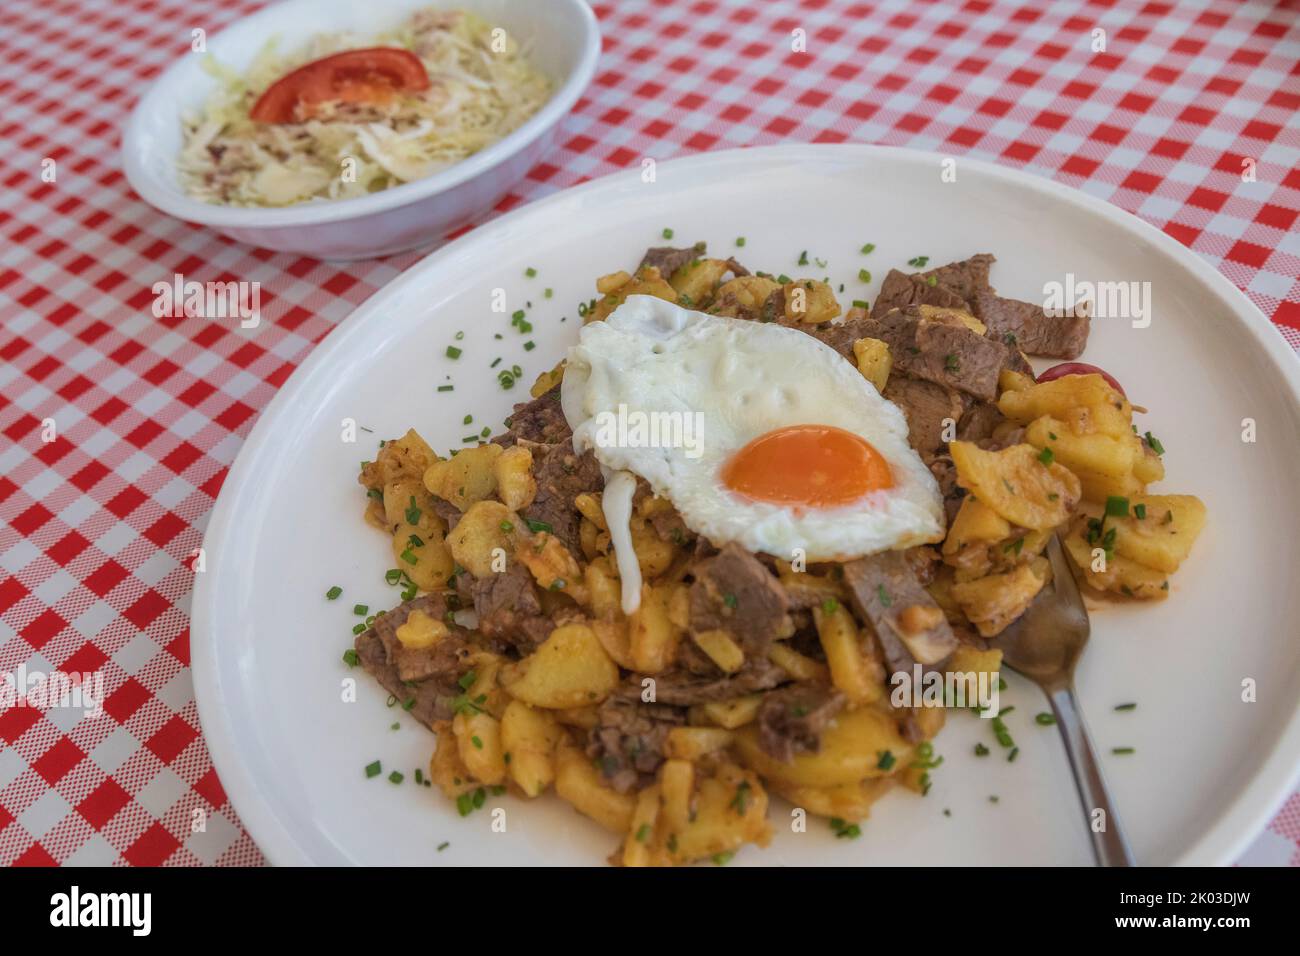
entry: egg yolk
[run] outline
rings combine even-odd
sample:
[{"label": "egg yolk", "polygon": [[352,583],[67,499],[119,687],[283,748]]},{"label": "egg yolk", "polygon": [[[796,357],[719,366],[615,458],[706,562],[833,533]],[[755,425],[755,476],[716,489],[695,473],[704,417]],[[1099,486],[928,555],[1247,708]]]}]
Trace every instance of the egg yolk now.
[{"label": "egg yolk", "polygon": [[808,424],[780,428],[759,436],[735,453],[723,466],[720,477],[727,488],[748,498],[775,503],[824,508],[844,505],[860,499],[871,492],[893,487],[893,480],[889,464],[871,444],[856,434],[833,426]]}]

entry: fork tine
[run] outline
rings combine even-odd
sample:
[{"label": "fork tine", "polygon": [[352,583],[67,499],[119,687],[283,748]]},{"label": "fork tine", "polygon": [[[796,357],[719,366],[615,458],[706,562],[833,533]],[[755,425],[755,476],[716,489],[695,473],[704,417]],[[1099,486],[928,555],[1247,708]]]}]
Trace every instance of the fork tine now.
[{"label": "fork tine", "polygon": [[1053,574],[1053,583],[1057,598],[1076,618],[1076,627],[1081,628],[1083,636],[1090,633],[1090,621],[1078,587],[1077,582],[1066,558],[1058,534],[1053,534],[1048,542],[1047,551]]}]

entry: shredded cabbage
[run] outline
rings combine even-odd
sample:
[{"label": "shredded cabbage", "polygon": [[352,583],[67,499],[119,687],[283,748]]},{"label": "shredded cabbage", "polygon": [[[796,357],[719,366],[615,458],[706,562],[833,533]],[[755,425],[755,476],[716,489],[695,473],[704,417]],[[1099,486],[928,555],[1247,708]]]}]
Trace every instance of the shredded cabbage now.
[{"label": "shredded cabbage", "polygon": [[[191,196],[215,204],[264,207],[360,196],[423,178],[466,158],[508,134],[540,109],[551,95],[550,80],[530,65],[516,40],[470,12],[427,9],[416,13],[397,30],[376,37],[351,34],[318,34],[296,56],[280,56],[275,39],[267,42],[243,76],[207,55],[203,67],[222,82],[199,113],[183,115],[184,144],[177,163],[185,189]],[[431,81],[428,91],[401,94],[386,104],[323,103],[306,122],[289,124],[256,123],[249,118],[250,109],[267,87],[298,66],[336,52],[373,46],[399,46],[420,56]]]}]

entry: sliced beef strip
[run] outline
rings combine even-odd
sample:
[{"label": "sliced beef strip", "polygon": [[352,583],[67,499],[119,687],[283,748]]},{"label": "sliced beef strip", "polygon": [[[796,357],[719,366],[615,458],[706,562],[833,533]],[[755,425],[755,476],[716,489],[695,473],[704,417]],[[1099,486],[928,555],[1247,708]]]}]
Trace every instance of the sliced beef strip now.
[{"label": "sliced beef strip", "polygon": [[[956,648],[956,640],[946,619],[934,600],[921,584],[904,552],[892,551],[854,560],[844,565],[844,579],[850,590],[851,602],[860,619],[869,622],[879,642],[891,675],[901,670],[910,673],[913,663],[934,664],[946,658]],[[919,613],[908,610],[916,606],[922,615],[936,619],[931,627],[907,629],[909,616]]]},{"label": "sliced beef strip", "polygon": [[515,441],[521,440],[544,444],[561,444],[572,440],[572,432],[563,413],[560,401],[560,386],[557,385],[542,395],[526,403],[516,404],[509,420],[510,434]]},{"label": "sliced beef strip", "polygon": [[660,703],[646,703],[637,698],[610,696],[598,709],[596,726],[589,731],[586,754],[594,759],[609,785],[619,793],[627,793],[656,772],[665,759],[664,749],[670,729],[685,724],[686,715],[683,709]]},{"label": "sliced beef strip", "polygon": [[964,392],[981,401],[996,401],[998,376],[1007,359],[1007,347],[964,326],[925,318],[916,307],[908,307],[871,320],[877,337],[889,345],[894,370]]},{"label": "sliced beef strip", "polygon": [[879,318],[896,309],[919,305],[929,305],[966,310],[968,305],[965,299],[955,292],[938,283],[931,284],[920,276],[910,275],[891,269],[887,274],[871,310],[872,318]]},{"label": "sliced beef strip", "polygon": [[967,259],[946,264],[921,273],[916,277],[928,283],[932,278],[940,286],[954,293],[967,303],[971,303],[978,293],[992,291],[989,282],[990,267],[996,260],[992,254],[976,254]]},{"label": "sliced beef strip", "polygon": [[757,315],[752,316],[753,319],[762,322],[785,322],[785,293],[783,287],[778,287],[772,291],[764,301]]},{"label": "sliced beef strip", "polygon": [[994,429],[1006,420],[996,405],[992,403],[980,402],[972,405],[957,424],[956,436],[958,440],[980,443],[991,439]]},{"label": "sliced beef strip", "polygon": [[523,517],[534,522],[541,522],[550,527],[552,533],[576,556],[582,554],[579,535],[580,517],[574,506],[574,500],[580,493],[600,491],[603,487],[603,479],[599,464],[590,450],[578,456],[569,442],[548,445],[528,445],[532,451],[537,492],[532,503],[522,511]]},{"label": "sliced beef strip", "polygon": [[1025,356],[1017,346],[1014,335],[999,336],[990,330],[985,333],[989,338],[999,342],[1007,347],[1007,354],[1004,368],[1029,377],[1033,379],[1035,375],[1032,367]]},{"label": "sliced beef strip", "polygon": [[[471,649],[468,639],[469,633],[449,620],[447,595],[440,592],[430,592],[403,603],[375,620],[371,627],[357,637],[355,646],[361,665],[421,723],[431,728],[435,721],[449,719],[453,714],[453,700],[462,692],[457,682],[469,669],[467,659]],[[451,633],[430,648],[415,650],[408,648],[397,639],[396,631],[416,609],[448,624]]]},{"label": "sliced beef strip", "polygon": [[689,529],[675,509],[670,511],[659,511],[651,515],[650,522],[657,535],[663,540],[679,544],[688,544],[694,536],[694,532]]},{"label": "sliced beef strip", "polygon": [[847,315],[843,321],[815,324],[788,322],[781,323],[812,336],[838,352],[845,358],[856,365],[856,359],[853,349],[854,342],[863,337],[880,337],[875,334],[878,328],[871,320],[859,313]]},{"label": "sliced beef strip", "polygon": [[989,330],[989,335],[1007,343],[1030,355],[1073,360],[1082,354],[1087,342],[1090,326],[1089,310],[1086,303],[1076,306],[1074,311],[1064,316],[1051,316],[1038,304],[1001,297],[985,291],[976,296],[974,303],[975,314]]},{"label": "sliced beef strip", "polygon": [[826,685],[814,683],[795,683],[771,692],[764,697],[756,716],[759,746],[768,755],[786,763],[791,762],[797,753],[816,753],[820,748],[820,738],[822,733],[846,704],[846,699],[842,693]]},{"label": "sliced beef strip", "polygon": [[548,638],[555,625],[550,616],[543,613],[533,576],[521,562],[509,562],[506,570],[472,582],[470,586],[479,631],[490,640],[502,642],[516,649],[522,654],[528,654]]},{"label": "sliced beef strip", "polygon": [[463,514],[460,509],[454,504],[436,496],[430,496],[434,513],[446,522],[448,531],[453,530]]},{"label": "sliced beef strip", "polygon": [[[678,668],[654,676],[655,699],[658,703],[676,706],[692,706],[704,703],[728,700],[771,689],[789,681],[788,673],[764,657],[747,657],[740,670],[731,675],[715,676],[697,674]],[[639,680],[622,686],[615,691],[616,696],[639,700],[642,691]]]},{"label": "sliced beef strip", "polygon": [[665,281],[678,269],[694,260],[703,256],[706,252],[706,244],[701,241],[689,247],[656,247],[648,248],[637,268],[638,272],[648,267],[655,267]]},{"label": "sliced beef strip", "polygon": [[908,439],[911,446],[927,462],[947,450],[947,442],[944,437],[948,420],[955,424],[960,421],[966,409],[966,401],[955,390],[910,376],[890,374],[883,396],[901,408],[907,420],[909,430]]},{"label": "sliced beef strip", "polygon": [[915,362],[905,361],[904,365],[910,373],[956,389],[984,401],[996,401],[999,374],[1006,362],[1007,349],[966,327],[932,322],[920,322],[917,327],[915,345],[920,351],[914,355]]},{"label": "sliced beef strip", "polygon": [[694,570],[695,580],[689,592],[690,623],[693,631],[726,630],[740,643],[747,656],[764,656],[772,641],[789,627],[789,600],[778,580],[755,556],[734,543],[729,543],[715,556],[700,563]]},{"label": "sliced beef strip", "polygon": [[947,523],[950,527],[958,511],[967,492],[957,482],[955,463],[947,452],[936,456],[927,465],[938,483],[943,499]]}]

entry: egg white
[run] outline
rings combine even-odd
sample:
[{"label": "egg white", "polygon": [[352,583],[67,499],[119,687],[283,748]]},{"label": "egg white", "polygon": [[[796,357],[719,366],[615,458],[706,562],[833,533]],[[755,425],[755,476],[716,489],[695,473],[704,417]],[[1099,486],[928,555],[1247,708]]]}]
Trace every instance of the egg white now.
[{"label": "egg white", "polygon": [[[646,479],[656,493],[671,500],[687,526],[719,546],[730,542],[791,561],[801,553],[808,561],[841,560],[941,540],[945,526],[941,495],[936,480],[907,441],[908,427],[900,408],[884,399],[857,369],[827,345],[800,331],[774,324],[707,315],[650,296],[631,295],[604,321],[587,324],[569,355],[562,386],[562,405],[579,451],[589,448],[608,472],[629,471]],[[794,507],[744,498],[722,485],[719,472],[726,461],[750,441],[777,428],[801,424],[831,425],[855,433],[870,443],[889,464],[895,485],[835,508]],[[699,447],[634,447],[608,442],[610,416],[618,416],[621,405],[630,420],[634,413],[699,413]]]}]

